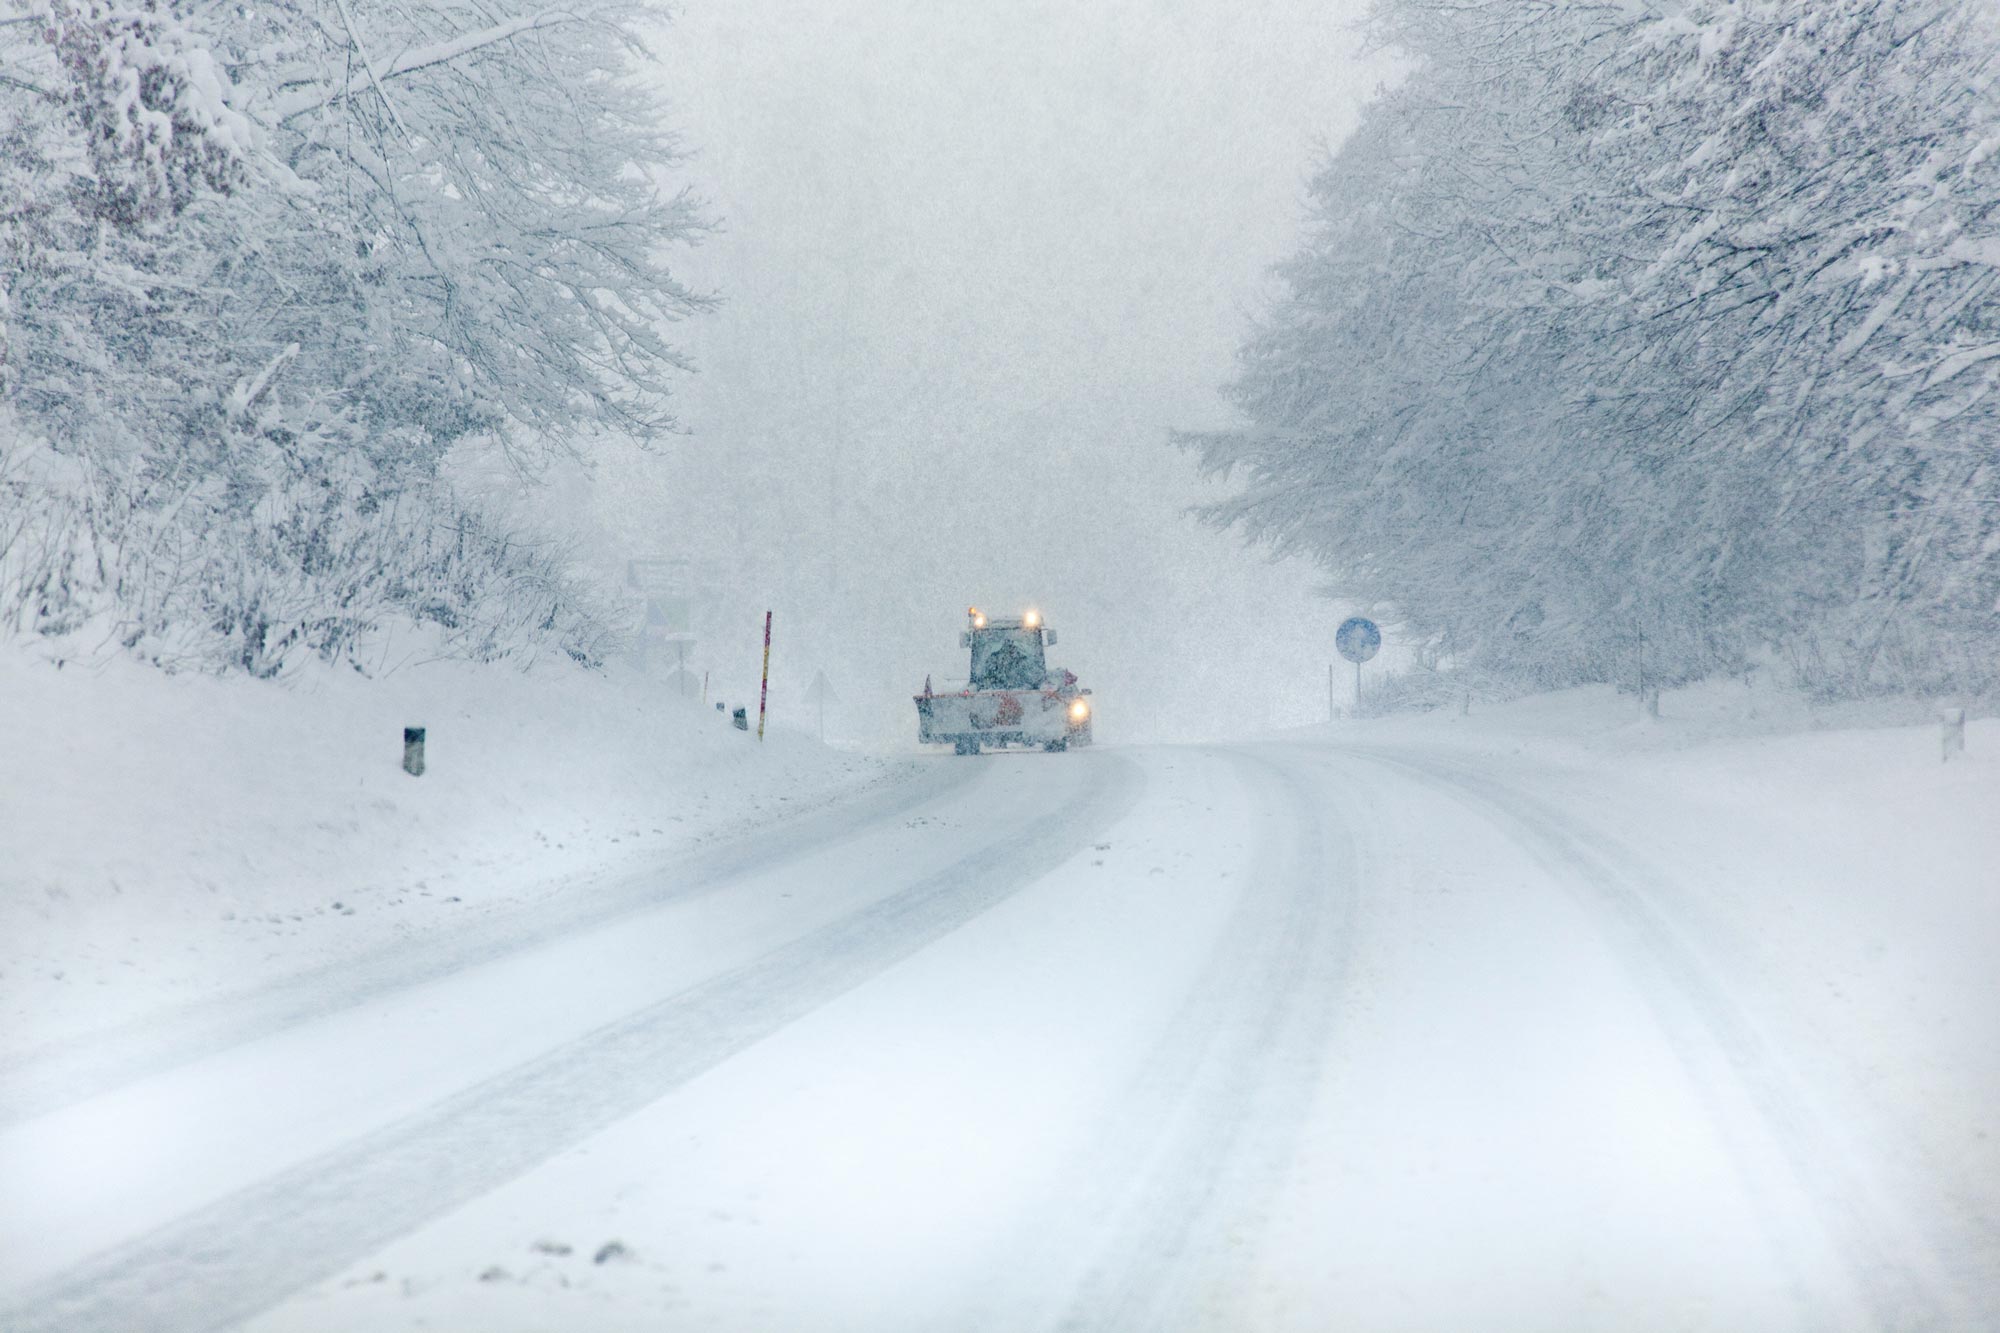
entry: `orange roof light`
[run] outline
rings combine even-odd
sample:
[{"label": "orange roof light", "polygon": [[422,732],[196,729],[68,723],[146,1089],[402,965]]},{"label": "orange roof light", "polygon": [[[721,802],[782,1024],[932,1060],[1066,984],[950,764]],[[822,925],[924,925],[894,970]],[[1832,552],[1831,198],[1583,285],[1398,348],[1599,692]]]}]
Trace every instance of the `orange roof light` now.
[{"label": "orange roof light", "polygon": [[1023,620],[1024,627],[1031,629],[1038,628],[1040,624],[1039,612],[1031,608],[1024,613]]}]

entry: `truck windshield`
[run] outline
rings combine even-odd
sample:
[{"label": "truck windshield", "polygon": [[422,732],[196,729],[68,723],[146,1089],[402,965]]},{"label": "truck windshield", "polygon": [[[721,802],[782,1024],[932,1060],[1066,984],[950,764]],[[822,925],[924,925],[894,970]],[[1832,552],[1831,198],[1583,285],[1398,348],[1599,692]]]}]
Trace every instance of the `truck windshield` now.
[{"label": "truck windshield", "polygon": [[973,632],[970,681],[973,689],[1032,689],[1040,686],[1047,671],[1040,629],[989,628]]}]

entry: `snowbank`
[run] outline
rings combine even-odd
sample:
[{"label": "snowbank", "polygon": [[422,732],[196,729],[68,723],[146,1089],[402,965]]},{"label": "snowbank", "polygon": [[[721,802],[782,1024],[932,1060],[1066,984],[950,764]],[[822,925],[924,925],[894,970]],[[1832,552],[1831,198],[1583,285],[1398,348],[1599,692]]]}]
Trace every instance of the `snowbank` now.
[{"label": "snowbank", "polygon": [[[407,667],[374,680],[327,668],[279,684],[161,672],[127,660],[56,665],[16,645],[0,644],[0,1048],[13,1053],[149,1011],[349,957],[393,939],[533,902],[895,777],[894,764],[828,750],[801,733],[776,725],[762,745],[697,700],[668,696],[659,681],[616,668],[600,676],[564,667],[523,671],[448,661]],[[419,779],[401,771],[403,726],[427,727],[427,771]]]},{"label": "snowbank", "polygon": [[1744,681],[1717,679],[1661,693],[1659,717],[1645,717],[1635,697],[1608,686],[1590,686],[1533,695],[1502,703],[1475,702],[1466,714],[1450,706],[1430,712],[1411,712],[1306,729],[1306,733],[1346,738],[1362,735],[1388,742],[1440,743],[1494,749],[1528,747],[1548,756],[1648,752],[1816,732],[1930,728],[1934,735],[1939,704],[1909,697],[1890,697],[1836,704],[1816,703],[1800,692],[1773,684],[1765,673]]},{"label": "snowbank", "polygon": [[1994,1123],[1991,1094],[2000,1082],[2000,876],[2000,718],[1968,718],[1963,753],[1944,759],[1935,707],[1922,701],[1888,700],[1827,710],[1773,688],[1713,683],[1662,696],[1660,718],[1643,717],[1633,698],[1602,687],[1572,690],[1456,713],[1396,717],[1311,728],[1309,735],[1499,781],[1635,854],[1653,870],[1646,891],[1710,941],[1728,940],[1727,956],[1712,961],[1791,1023],[1790,1057],[1842,1066],[1825,1084],[1862,1086],[1910,1130],[1920,1153],[1948,1178],[2000,1180],[2000,1126]]}]

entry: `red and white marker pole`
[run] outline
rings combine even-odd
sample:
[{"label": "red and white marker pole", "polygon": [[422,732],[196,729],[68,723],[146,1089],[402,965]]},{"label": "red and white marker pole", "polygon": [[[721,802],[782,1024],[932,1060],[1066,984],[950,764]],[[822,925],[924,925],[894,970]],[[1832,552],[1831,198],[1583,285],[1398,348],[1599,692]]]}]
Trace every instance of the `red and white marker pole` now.
[{"label": "red and white marker pole", "polygon": [[760,691],[758,737],[760,743],[764,736],[768,689],[772,612],[767,610],[764,632],[763,670]]}]

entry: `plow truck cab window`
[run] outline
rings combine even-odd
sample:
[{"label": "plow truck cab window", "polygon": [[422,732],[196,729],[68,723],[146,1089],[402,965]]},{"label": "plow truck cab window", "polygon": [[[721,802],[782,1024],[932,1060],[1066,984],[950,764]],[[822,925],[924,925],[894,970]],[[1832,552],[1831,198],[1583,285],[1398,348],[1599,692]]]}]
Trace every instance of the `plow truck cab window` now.
[{"label": "plow truck cab window", "polygon": [[995,627],[974,631],[971,662],[971,685],[977,690],[1035,689],[1041,686],[1046,670],[1041,630],[1037,629]]}]

